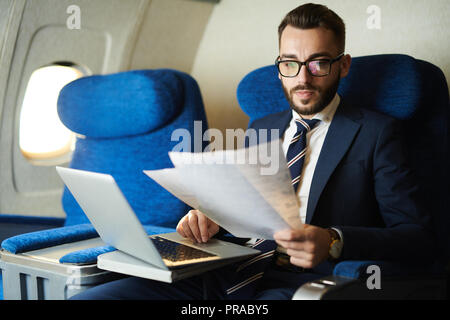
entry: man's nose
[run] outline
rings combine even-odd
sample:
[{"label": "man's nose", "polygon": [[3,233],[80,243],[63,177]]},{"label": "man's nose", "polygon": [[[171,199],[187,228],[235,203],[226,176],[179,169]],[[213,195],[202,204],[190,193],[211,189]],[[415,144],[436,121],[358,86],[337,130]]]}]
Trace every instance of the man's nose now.
[{"label": "man's nose", "polygon": [[311,82],[311,79],[312,77],[308,71],[306,65],[301,65],[300,68],[300,70],[296,78],[298,82],[303,83],[307,83]]}]

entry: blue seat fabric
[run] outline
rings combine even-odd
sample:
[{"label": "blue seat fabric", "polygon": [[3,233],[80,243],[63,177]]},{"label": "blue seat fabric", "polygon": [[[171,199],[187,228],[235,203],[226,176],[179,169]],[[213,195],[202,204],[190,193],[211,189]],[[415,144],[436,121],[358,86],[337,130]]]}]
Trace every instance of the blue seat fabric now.
[{"label": "blue seat fabric", "polygon": [[[76,151],[73,156],[71,163],[72,168],[110,174],[113,176],[138,217],[143,224],[150,224],[169,227],[173,227],[178,221],[182,212],[186,212],[187,206],[145,175],[141,170],[152,170],[173,167],[168,154],[179,141],[171,141],[171,135],[174,130],[184,128],[193,133],[195,120],[202,121],[205,128],[207,125],[200,93],[195,80],[186,74],[172,70],[164,70],[147,70],[127,72],[112,75],[100,76],[104,78],[113,77],[117,80],[118,88],[112,88],[107,92],[99,91],[100,98],[87,94],[84,103],[89,106],[96,105],[97,100],[105,100],[103,113],[105,117],[112,118],[111,126],[117,125],[116,116],[123,118],[123,113],[117,114],[110,112],[108,101],[116,99],[116,92],[129,87],[125,86],[129,79],[139,75],[139,81],[164,83],[166,86],[159,85],[160,91],[149,91],[146,95],[158,95],[162,97],[150,99],[164,104],[175,103],[179,100],[184,101],[177,106],[177,111],[169,111],[175,116],[168,120],[162,118],[159,127],[155,130],[138,134],[112,138],[93,138],[77,139]],[[66,225],[71,225],[89,222],[70,192],[65,188],[62,200],[64,209],[67,214]],[[59,104],[59,113],[61,118],[69,128],[81,127],[85,120],[87,128],[95,127],[98,120],[94,118],[83,119],[71,118],[65,115],[66,109],[70,111],[77,106],[70,104],[66,106],[64,102],[70,99],[63,99]],[[124,108],[130,109],[132,114],[141,108],[138,103],[133,109],[130,105],[135,101],[129,97],[123,97],[119,94]],[[146,117],[159,116],[159,113],[152,114],[146,111],[137,119]],[[180,96],[184,99],[166,99],[167,91],[174,96]],[[61,96],[66,90],[71,90],[73,86],[62,89]],[[124,77],[124,81],[118,81],[117,75]],[[135,86],[148,88],[148,86],[135,84]],[[171,110],[175,107],[171,105],[165,109]],[[81,81],[80,85],[83,89],[86,85]],[[104,99],[102,95],[108,95],[109,99]],[[136,124],[128,123],[132,127]],[[154,109],[160,110],[161,106]],[[124,128],[119,130],[124,133]],[[90,125],[90,121],[96,122]]]},{"label": "blue seat fabric", "polygon": [[98,234],[90,223],[80,224],[64,227],[33,232],[8,238],[2,242],[2,248],[14,254],[40,249],[57,245],[67,243],[98,237]]}]

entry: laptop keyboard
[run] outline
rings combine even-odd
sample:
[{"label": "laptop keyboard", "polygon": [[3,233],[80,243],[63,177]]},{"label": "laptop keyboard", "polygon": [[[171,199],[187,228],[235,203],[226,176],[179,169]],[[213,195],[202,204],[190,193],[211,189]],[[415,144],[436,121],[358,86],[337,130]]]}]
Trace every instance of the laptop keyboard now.
[{"label": "laptop keyboard", "polygon": [[198,249],[175,242],[156,236],[155,238],[150,238],[160,254],[162,258],[170,261],[177,262],[187,260],[205,258],[217,256],[215,255]]}]

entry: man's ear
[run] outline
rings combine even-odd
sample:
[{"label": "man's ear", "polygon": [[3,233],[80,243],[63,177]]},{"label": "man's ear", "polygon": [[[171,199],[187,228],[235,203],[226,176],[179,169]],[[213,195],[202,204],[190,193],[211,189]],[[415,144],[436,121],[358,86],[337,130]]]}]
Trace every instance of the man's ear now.
[{"label": "man's ear", "polygon": [[348,74],[350,69],[351,63],[352,58],[351,57],[348,53],[341,58],[340,69],[341,69],[340,76],[342,78],[346,77]]}]

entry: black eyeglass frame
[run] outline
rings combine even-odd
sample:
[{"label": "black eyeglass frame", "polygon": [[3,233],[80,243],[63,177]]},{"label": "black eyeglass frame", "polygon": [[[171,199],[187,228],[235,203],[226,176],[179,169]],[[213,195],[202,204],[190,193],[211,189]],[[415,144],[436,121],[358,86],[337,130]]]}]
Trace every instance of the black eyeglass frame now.
[{"label": "black eyeglass frame", "polygon": [[[275,61],[275,65],[277,66],[278,71],[281,76],[288,78],[292,78],[297,77],[301,70],[302,66],[305,66],[308,72],[311,76],[318,77],[323,77],[329,75],[331,72],[331,68],[333,63],[341,59],[345,54],[346,53],[341,53],[341,54],[336,57],[337,58],[329,59],[317,59],[315,58],[309,59],[303,62],[296,60],[289,59],[287,60],[277,60],[281,57],[279,56],[277,57]],[[328,73],[327,73],[323,75],[315,75],[310,71],[309,66],[308,64],[313,61],[325,61],[329,62],[329,68]],[[280,69],[279,64],[286,62],[294,62],[298,64],[299,64],[299,68],[296,74],[292,76],[286,76],[281,73]]]}]

